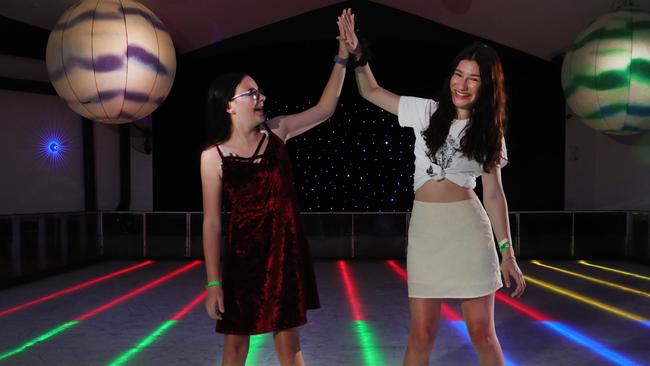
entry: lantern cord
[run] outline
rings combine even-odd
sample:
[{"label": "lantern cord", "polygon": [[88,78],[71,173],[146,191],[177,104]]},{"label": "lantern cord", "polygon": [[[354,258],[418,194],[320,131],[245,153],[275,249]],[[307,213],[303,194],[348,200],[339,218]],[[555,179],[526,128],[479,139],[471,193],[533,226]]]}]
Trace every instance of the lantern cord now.
[{"label": "lantern cord", "polygon": [[610,7],[610,11],[621,10],[619,9],[627,8],[631,8],[635,6],[633,0],[617,0],[613,1]]}]

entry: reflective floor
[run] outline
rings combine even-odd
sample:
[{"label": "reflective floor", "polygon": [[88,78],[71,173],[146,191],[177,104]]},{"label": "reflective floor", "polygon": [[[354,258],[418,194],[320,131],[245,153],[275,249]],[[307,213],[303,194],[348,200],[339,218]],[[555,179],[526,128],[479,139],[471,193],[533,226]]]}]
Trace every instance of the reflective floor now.
[{"label": "reflective floor", "polygon": [[[218,365],[221,358],[223,337],[213,332],[214,324],[206,315],[202,303],[205,274],[201,262],[155,262],[106,262],[0,291],[0,365]],[[528,261],[520,263],[528,281],[527,291],[521,299],[510,300],[507,290],[498,292],[495,311],[497,331],[509,365],[650,365],[650,266],[625,262]],[[303,352],[308,365],[400,365],[408,335],[408,305],[403,261],[324,261],[315,262],[322,308],[310,313],[310,323],[301,329]],[[443,365],[477,365],[478,361],[469,341],[458,303],[450,300],[443,308],[444,317],[430,364]],[[247,365],[277,365],[271,335],[252,337]]]}]

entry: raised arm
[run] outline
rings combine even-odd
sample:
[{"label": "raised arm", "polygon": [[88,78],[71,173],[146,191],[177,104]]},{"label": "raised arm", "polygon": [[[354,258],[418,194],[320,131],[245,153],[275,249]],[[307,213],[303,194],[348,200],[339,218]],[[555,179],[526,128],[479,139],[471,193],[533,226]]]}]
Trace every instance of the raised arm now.
[{"label": "raised arm", "polygon": [[333,114],[337,105],[345,77],[346,65],[341,63],[348,59],[349,54],[342,40],[339,39],[339,43],[338,58],[333,67],[329,79],[319,100],[315,106],[296,114],[276,117],[268,121],[267,124],[274,132],[277,135],[285,141],[302,133],[329,119]]},{"label": "raised arm", "polygon": [[[381,87],[376,80],[367,62],[366,65],[355,67],[355,77],[360,95],[365,99],[379,107],[397,116],[400,96],[393,93]],[[353,57],[360,61],[363,52],[355,32],[354,14],[352,14],[350,9],[345,9],[341,18],[342,27],[340,27],[340,36],[344,41],[346,47]]]},{"label": "raised arm", "polygon": [[[483,202],[493,228],[497,240],[508,239],[508,243],[512,243],[508,214],[508,210],[506,198],[503,189],[501,178],[501,168],[495,166],[489,173],[483,172],[482,176],[483,190]],[[515,281],[516,287],[511,296],[518,297],[524,292],[525,286],[525,281],[523,275],[516,262],[514,251],[512,247],[508,247],[502,253],[501,270],[507,287],[511,286],[511,279]]]},{"label": "raised arm", "polygon": [[[220,258],[221,222],[222,183],[221,174],[221,160],[216,146],[203,151],[200,164],[202,185],[202,191],[203,211],[204,215],[202,231],[203,235],[203,245],[207,278],[207,282],[221,281]],[[214,319],[220,319],[221,315],[224,311],[223,293],[221,285],[217,285],[208,287],[208,295],[205,301],[206,309],[210,317]]]}]

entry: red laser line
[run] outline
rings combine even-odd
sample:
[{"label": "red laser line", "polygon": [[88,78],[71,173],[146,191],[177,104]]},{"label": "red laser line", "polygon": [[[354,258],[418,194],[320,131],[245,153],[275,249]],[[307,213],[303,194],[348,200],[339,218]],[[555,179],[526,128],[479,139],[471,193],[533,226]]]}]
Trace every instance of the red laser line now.
[{"label": "red laser line", "polygon": [[505,303],[519,311],[538,321],[553,321],[551,317],[546,315],[531,308],[521,303],[502,293],[497,291],[495,297],[499,300]]},{"label": "red laser line", "polygon": [[444,316],[450,321],[462,321],[464,320],[462,316],[455,312],[450,306],[443,302],[441,305],[441,311],[443,315]]},{"label": "red laser line", "polygon": [[[503,302],[525,314],[538,321],[552,321],[552,318],[521,303],[499,292],[496,292],[495,297],[499,300]],[[444,315],[450,318],[450,320],[462,320],[462,317],[456,313],[449,307],[443,303],[442,307],[442,311]],[[406,271],[398,265],[392,260],[388,260],[387,263],[393,269],[405,280],[407,279]]]},{"label": "red laser line", "polygon": [[177,321],[183,318],[190,311],[203,300],[204,300],[207,295],[208,291],[204,291],[204,292],[193,300],[169,320],[172,320]]},{"label": "red laser line", "polygon": [[396,264],[394,260],[387,260],[387,264],[404,280],[407,281],[407,273],[403,268]]},{"label": "red laser line", "polygon": [[[441,305],[441,312],[448,320],[453,321],[461,321],[464,319],[458,314],[449,306],[443,302]],[[392,260],[386,260],[387,264],[406,282],[408,277],[406,271]]]},{"label": "red laser line", "polygon": [[5,310],[0,311],[0,316],[3,316],[49,300],[65,294],[77,291],[84,288],[109,279],[135,270],[153,263],[153,261],[149,260],[136,265],[120,270],[106,275],[93,280],[88,281],[66,289],[41,297]]},{"label": "red laser line", "polygon": [[351,278],[345,261],[341,260],[338,263],[342,275],[349,301],[352,307],[353,320],[358,321],[362,321],[366,319],[362,312],[355,286]]},{"label": "red laser line", "polygon": [[120,303],[136,296],[184,272],[202,263],[199,259],[189,264],[154,281],[133,291],[107,303],[80,316],[73,320],[78,321],[83,321],[108,309]]}]

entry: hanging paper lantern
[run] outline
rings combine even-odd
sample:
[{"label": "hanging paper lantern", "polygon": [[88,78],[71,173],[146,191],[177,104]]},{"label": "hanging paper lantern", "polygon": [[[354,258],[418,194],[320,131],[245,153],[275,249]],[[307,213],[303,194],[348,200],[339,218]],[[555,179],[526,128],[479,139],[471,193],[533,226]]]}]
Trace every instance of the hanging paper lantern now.
[{"label": "hanging paper lantern", "polygon": [[633,8],[627,8],[608,13],[598,18],[585,30],[579,35],[567,52],[562,67],[562,85],[567,102],[574,113],[581,117],[586,124],[597,130],[616,135],[628,135],[650,130],[650,12]]},{"label": "hanging paper lantern", "polygon": [[84,117],[105,123],[120,124],[140,119],[150,114],[164,101],[170,90],[175,76],[176,58],[172,40],[161,21],[143,5],[131,0],[85,0],[73,6],[64,13],[51,33],[47,45],[46,61],[50,79],[59,96],[76,112]]}]

